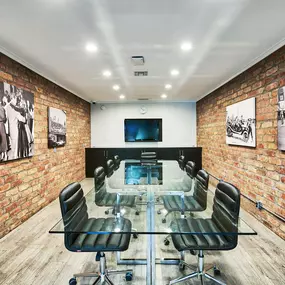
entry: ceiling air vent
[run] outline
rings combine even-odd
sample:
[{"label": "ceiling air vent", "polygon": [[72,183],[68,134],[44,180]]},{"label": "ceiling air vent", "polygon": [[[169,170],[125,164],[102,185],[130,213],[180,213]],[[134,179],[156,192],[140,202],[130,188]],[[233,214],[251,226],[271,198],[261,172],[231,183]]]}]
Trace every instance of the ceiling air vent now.
[{"label": "ceiling air vent", "polygon": [[134,71],[134,76],[139,76],[137,77],[142,76],[147,76],[148,75],[148,71]]},{"label": "ceiling air vent", "polygon": [[142,101],[146,101],[151,99],[148,98],[138,98],[137,100]]},{"label": "ceiling air vent", "polygon": [[143,56],[133,56],[132,55],[131,60],[134,66],[139,66],[144,65],[145,61]]}]

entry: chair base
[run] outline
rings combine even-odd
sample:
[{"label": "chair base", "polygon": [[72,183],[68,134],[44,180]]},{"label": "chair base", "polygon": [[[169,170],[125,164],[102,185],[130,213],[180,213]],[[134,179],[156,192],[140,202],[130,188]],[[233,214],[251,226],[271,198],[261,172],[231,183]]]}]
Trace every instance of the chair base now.
[{"label": "chair base", "polygon": [[[188,275],[180,277],[176,279],[170,281],[169,285],[175,284],[186,281],[186,280],[191,279],[195,277],[199,278],[200,281],[202,285],[204,285],[204,279],[208,279],[218,284],[222,285],[226,285],[227,284],[215,278],[211,275],[207,273],[206,272],[214,267],[215,266],[210,266],[205,269],[204,266],[204,259],[203,250],[199,250],[198,257],[198,266],[197,271],[195,271]],[[191,267],[193,266],[189,265],[182,260],[181,263],[184,266],[189,268],[193,268]]]},{"label": "chair base", "polygon": [[97,262],[99,258],[100,264],[100,272],[92,273],[93,272],[73,274],[74,278],[71,279],[69,283],[73,285],[76,285],[77,283],[76,279],[82,277],[97,277],[93,284],[93,285],[100,284],[105,284],[114,285],[114,283],[110,280],[109,276],[114,275],[120,274],[124,274],[126,275],[126,279],[127,281],[131,281],[133,276],[133,271],[132,269],[122,270],[107,270],[106,267],[106,261],[105,254],[102,252],[98,252],[96,258]]},{"label": "chair base", "polygon": [[166,223],[166,219],[168,215],[174,212],[180,212],[181,214],[181,218],[186,218],[186,212],[189,212],[189,214],[192,218],[194,215],[194,213],[186,209],[186,211],[185,209],[183,214],[182,212],[177,210],[178,211],[168,211],[164,208],[162,208],[158,210],[157,213],[157,214],[161,214],[164,213],[164,215],[162,219],[162,223]]}]

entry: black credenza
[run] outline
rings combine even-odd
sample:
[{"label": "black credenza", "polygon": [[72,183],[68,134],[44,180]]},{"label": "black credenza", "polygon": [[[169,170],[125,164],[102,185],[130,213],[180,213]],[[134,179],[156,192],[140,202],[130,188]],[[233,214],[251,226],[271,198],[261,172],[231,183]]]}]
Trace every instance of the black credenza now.
[{"label": "black credenza", "polygon": [[136,148],[131,147],[129,148],[85,148],[85,161],[86,177],[89,178],[94,177],[94,170],[99,166],[106,167],[106,161],[109,159],[113,159],[114,155],[119,155],[121,160],[130,159],[141,159],[141,152],[153,152],[153,151],[157,153],[157,159],[162,160],[178,160],[179,155],[184,155],[186,160],[186,161],[193,160],[196,164],[197,170],[202,169],[202,147],[188,147],[152,148],[142,148],[144,147]]}]

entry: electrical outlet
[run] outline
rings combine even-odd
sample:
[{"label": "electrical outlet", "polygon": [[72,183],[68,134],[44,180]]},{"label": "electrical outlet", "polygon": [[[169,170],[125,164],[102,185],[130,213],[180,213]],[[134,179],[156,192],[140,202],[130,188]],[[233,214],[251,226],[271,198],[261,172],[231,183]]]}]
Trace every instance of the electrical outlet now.
[{"label": "electrical outlet", "polygon": [[262,202],[257,201],[256,204],[256,208],[260,210],[263,208]]}]

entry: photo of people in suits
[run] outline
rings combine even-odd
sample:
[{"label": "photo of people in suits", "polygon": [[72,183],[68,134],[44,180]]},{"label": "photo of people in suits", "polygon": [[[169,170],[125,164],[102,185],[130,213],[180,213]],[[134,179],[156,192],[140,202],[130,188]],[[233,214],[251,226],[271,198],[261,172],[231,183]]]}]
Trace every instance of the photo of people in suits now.
[{"label": "photo of people in suits", "polygon": [[0,162],[3,162],[33,156],[34,152],[34,96],[32,93],[5,82],[0,82]]}]

